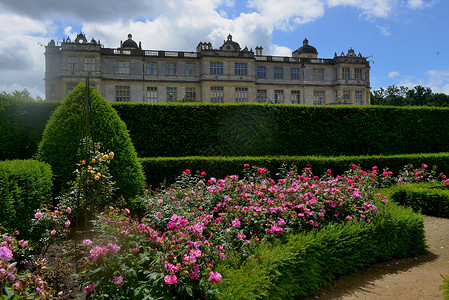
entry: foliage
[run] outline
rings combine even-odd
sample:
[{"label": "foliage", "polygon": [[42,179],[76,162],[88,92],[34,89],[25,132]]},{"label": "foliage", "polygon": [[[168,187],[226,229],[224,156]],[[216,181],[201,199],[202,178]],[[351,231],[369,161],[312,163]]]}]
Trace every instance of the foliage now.
[{"label": "foliage", "polygon": [[440,290],[444,291],[443,292],[443,295],[445,300],[449,299],[449,276],[444,276],[442,275],[443,280],[443,284],[440,286]]},{"label": "foliage", "polygon": [[[66,98],[51,117],[45,129],[38,151],[38,159],[49,163],[55,175],[55,184],[58,189],[67,188],[67,183],[75,179],[74,166],[78,160],[77,153],[79,142],[83,136],[83,124],[84,100],[86,92],[84,85],[80,84]],[[94,140],[99,140],[103,142],[106,149],[112,149],[121,155],[116,156],[110,167],[111,174],[117,182],[118,190],[126,199],[132,198],[144,188],[144,177],[125,124],[118,116],[110,104],[97,93],[95,89],[90,89],[92,108],[92,116],[94,132]]]},{"label": "foliage", "polygon": [[28,253],[30,249],[26,240],[18,240],[16,235],[1,234],[0,239],[1,243],[0,250],[0,299],[60,299],[61,293],[56,294],[45,280],[45,275],[47,268],[45,259],[33,260]]},{"label": "foliage", "polygon": [[34,216],[31,220],[30,239],[34,244],[32,245],[36,254],[43,256],[51,245],[59,242],[69,234],[69,227],[71,223],[68,217],[72,211],[70,207],[63,205],[59,205],[55,208],[49,207],[43,205],[35,212]]},{"label": "foliage", "polygon": [[78,151],[79,162],[75,171],[76,177],[70,184],[69,190],[57,198],[58,202],[74,209],[74,218],[78,221],[85,220],[85,228],[88,227],[87,221],[100,212],[107,206],[114,203],[113,196],[115,182],[112,181],[112,176],[110,175],[108,166],[114,158],[114,152],[108,150],[101,153],[102,144],[98,142],[94,144],[90,138],[84,138],[81,142]]},{"label": "foliage", "polygon": [[357,106],[306,106],[255,104],[205,104],[199,103],[191,104],[175,103],[169,104],[122,103],[112,105],[127,125],[140,157],[220,156],[272,156],[283,155],[287,156],[320,155],[334,156],[341,155],[383,155],[427,152],[431,153],[448,151],[449,136],[439,134],[449,131],[448,110],[444,108],[436,108],[422,107],[418,108]]},{"label": "foliage", "polygon": [[[267,177],[268,171],[264,168],[244,165],[246,176],[241,179],[234,175],[219,179],[211,178],[206,181],[204,172],[185,170],[175,184],[163,190],[148,193],[141,199],[148,213],[140,220],[131,218],[127,209],[117,209],[110,207],[94,221],[97,239],[84,241],[90,255],[85,259],[84,276],[86,283],[85,291],[89,297],[139,298],[143,295],[157,299],[173,298],[205,298],[217,294],[215,283],[232,279],[217,272],[216,266],[226,262],[228,256],[233,270],[242,265],[251,264],[261,245],[273,243],[284,248],[290,234],[305,232],[315,232],[314,228],[327,228],[327,224],[376,224],[387,212],[386,200],[380,195],[373,195],[376,173],[363,171],[356,166],[343,175],[334,177],[329,169],[322,177],[311,175],[311,169],[304,169],[303,174],[291,169],[286,177],[275,181]],[[294,261],[292,253],[286,255],[270,253],[266,264],[271,270],[261,272],[262,278],[269,278],[274,282],[272,271],[279,279],[282,273],[276,268],[286,268],[288,260]],[[257,286],[262,295],[269,292],[265,289],[261,289],[258,283],[251,282],[249,286]],[[342,275],[346,269],[340,269]],[[360,244],[358,239],[353,244]],[[238,277],[243,278],[245,272]]]},{"label": "foliage", "polygon": [[442,93],[433,93],[431,89],[419,85],[414,87],[413,89],[409,89],[408,87],[391,85],[387,88],[382,88],[372,91],[371,96],[371,104],[374,105],[403,106],[426,106],[449,107],[449,95]]},{"label": "foliage", "polygon": [[51,203],[52,182],[52,171],[48,164],[33,160],[15,160],[11,161],[0,161],[0,225],[9,230],[18,230],[26,235],[31,225],[23,221],[31,218],[35,209],[39,208],[43,204],[47,204]]},{"label": "foliage", "polygon": [[[384,172],[391,173],[388,177],[378,176],[378,181],[379,187],[386,187],[393,183],[393,178],[397,181],[398,174],[403,174],[404,166],[409,165],[422,166],[423,162],[429,165],[427,173],[437,172],[432,177],[437,177],[437,173],[449,173],[449,153],[424,153],[420,154],[387,155],[371,156],[348,156],[328,157],[306,156],[236,157],[169,157],[143,158],[139,159],[147,179],[147,185],[157,189],[161,184],[170,185],[176,181],[175,176],[170,174],[179,174],[186,169],[195,170],[204,170],[209,176],[217,178],[222,178],[229,174],[236,174],[240,176],[244,176],[241,166],[246,163],[253,165],[265,166],[268,170],[279,170],[285,162],[289,165],[294,164],[298,169],[309,167],[313,169],[316,174],[321,174],[330,169],[337,174],[341,174],[352,164],[356,163],[363,169],[371,169],[374,165],[381,176]],[[282,178],[277,173],[274,179]]]},{"label": "foliage", "polygon": [[392,188],[391,195],[392,200],[399,204],[411,207],[413,210],[422,212],[424,214],[438,217],[449,218],[449,191],[446,186],[449,185],[449,180],[445,180],[444,183],[434,184],[430,184],[426,183],[422,184],[411,184],[409,183],[401,184]]},{"label": "foliage", "polygon": [[4,92],[0,93],[0,160],[11,159],[30,159],[36,153],[38,144],[41,139],[45,125],[51,114],[58,105],[56,102],[34,101],[30,96],[28,91],[25,90],[21,92],[17,91],[10,94]]}]

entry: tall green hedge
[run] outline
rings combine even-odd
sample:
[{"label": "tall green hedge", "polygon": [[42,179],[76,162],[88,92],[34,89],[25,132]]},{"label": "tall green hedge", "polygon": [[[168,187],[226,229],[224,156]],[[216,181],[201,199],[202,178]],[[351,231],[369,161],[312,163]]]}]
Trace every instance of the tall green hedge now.
[{"label": "tall green hedge", "polygon": [[51,114],[59,104],[58,102],[34,101],[26,101],[0,92],[0,160],[11,159],[27,159],[32,157],[37,151],[37,147],[42,137],[42,133]]},{"label": "tall green hedge", "polygon": [[412,153],[432,153],[449,151],[449,108],[412,107],[414,108],[359,106],[307,106],[252,104],[154,104],[139,104],[119,103],[112,105],[127,125],[139,157],[213,156],[269,156],[281,155],[292,156],[317,155],[331,156],[346,155],[386,155]]},{"label": "tall green hedge", "polygon": [[[81,83],[66,98],[51,117],[44,131],[42,140],[39,146],[37,158],[50,164],[55,175],[55,184],[58,189],[65,187],[67,183],[75,178],[74,171],[79,160],[78,151],[82,137],[84,103],[86,87]],[[145,186],[145,178],[124,122],[119,117],[116,112],[107,101],[98,94],[95,89],[91,89],[92,116],[94,131],[94,141],[103,143],[103,151],[109,150],[114,152],[115,156],[109,167],[111,174],[119,189],[118,193],[128,199],[134,197]]]},{"label": "tall green hedge", "polygon": [[50,165],[34,160],[7,160],[5,161],[0,161],[0,226],[10,230],[18,230],[25,235],[29,227],[28,222],[33,216],[33,212],[43,204],[52,204],[52,173]]},{"label": "tall green hedge", "polygon": [[[126,124],[139,157],[223,156],[274,156],[278,155],[293,156],[318,155],[328,156],[349,155],[387,155],[411,153],[433,153],[449,151],[449,108],[411,107],[341,106],[308,106],[253,104],[192,104],[182,103],[160,104],[132,103],[113,103],[112,105]],[[30,158],[35,152],[37,144],[48,117],[58,104],[45,102],[23,103],[3,98],[0,103],[0,159],[13,158]]]},{"label": "tall green hedge", "polygon": [[268,156],[262,157],[258,156],[252,157],[247,156],[241,157],[166,157],[144,158],[139,159],[147,178],[147,184],[155,188],[159,187],[161,183],[173,183],[176,177],[180,175],[185,169],[189,169],[194,172],[197,170],[204,171],[211,177],[221,178],[231,174],[241,174],[244,164],[256,165],[267,168],[272,171],[272,176],[275,177],[275,173],[284,162],[296,165],[300,172],[304,167],[311,167],[314,174],[319,175],[324,173],[329,169],[335,174],[341,174],[349,169],[351,164],[360,164],[361,168],[366,170],[376,166],[381,170],[387,167],[397,175],[408,163],[418,167],[424,163],[428,165],[430,169],[435,168],[437,173],[442,172],[449,176],[449,153],[421,153],[419,154],[385,155],[361,156],[331,156],[327,157],[321,156]]}]

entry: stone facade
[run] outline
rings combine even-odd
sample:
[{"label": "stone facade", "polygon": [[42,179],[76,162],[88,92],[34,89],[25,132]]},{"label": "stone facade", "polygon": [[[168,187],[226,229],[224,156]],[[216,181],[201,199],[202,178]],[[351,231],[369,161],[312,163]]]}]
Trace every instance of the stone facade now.
[{"label": "stone facade", "polygon": [[197,101],[217,103],[264,102],[294,104],[320,105],[333,104],[347,104],[366,105],[370,104],[370,68],[368,60],[360,54],[356,55],[353,49],[329,59],[318,58],[318,51],[305,39],[302,46],[292,53],[292,57],[264,56],[262,47],[256,47],[254,52],[246,47],[243,50],[230,34],[219,49],[214,49],[210,43],[199,42],[195,52],[142,50],[141,43],[137,44],[131,36],[117,48],[104,48],[99,41],[93,39],[89,42],[81,32],[73,42],[68,37],[58,46],[53,39],[48,44],[45,51],[46,65],[45,78],[46,100],[61,100],[80,82],[84,82],[88,75],[90,82],[107,101],[163,103],[173,101]]}]

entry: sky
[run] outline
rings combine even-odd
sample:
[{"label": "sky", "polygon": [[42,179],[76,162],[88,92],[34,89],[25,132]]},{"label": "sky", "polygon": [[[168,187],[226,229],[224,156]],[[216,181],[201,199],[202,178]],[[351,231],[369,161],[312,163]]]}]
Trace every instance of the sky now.
[{"label": "sky", "polygon": [[429,87],[435,92],[449,93],[449,0],[220,0],[76,0],[0,0],[0,91],[10,92],[26,88],[32,96],[44,98],[45,47],[52,38],[59,44],[68,36],[73,40],[79,32],[83,32],[88,40],[94,38],[107,48],[117,48],[130,32],[136,42],[141,42],[144,50],[194,51],[199,42],[211,42],[214,48],[219,48],[230,33],[242,48],[262,46],[264,55],[288,56],[302,45],[304,38],[317,49],[319,58],[328,58],[352,48],[370,61],[372,90],[395,85],[412,88],[418,85]]}]

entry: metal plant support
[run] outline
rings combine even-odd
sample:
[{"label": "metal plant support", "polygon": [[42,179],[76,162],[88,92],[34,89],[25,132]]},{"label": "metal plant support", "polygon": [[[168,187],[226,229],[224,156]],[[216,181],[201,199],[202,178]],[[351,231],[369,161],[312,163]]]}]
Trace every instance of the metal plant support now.
[{"label": "metal plant support", "polygon": [[[79,177],[77,196],[77,212],[75,215],[75,248],[76,250],[77,236],[79,229],[80,215],[84,216],[83,229],[87,233],[89,216],[88,200],[87,202],[88,165],[92,158],[90,156],[95,145],[94,127],[92,115],[92,107],[90,93],[89,77],[86,77],[85,90],[85,94],[83,106],[82,129],[82,139],[83,143],[80,149],[81,158],[86,162],[80,166],[82,176]],[[80,209],[81,201],[81,196],[84,201],[83,209]]]}]

